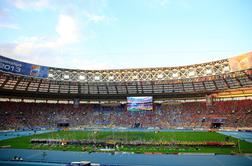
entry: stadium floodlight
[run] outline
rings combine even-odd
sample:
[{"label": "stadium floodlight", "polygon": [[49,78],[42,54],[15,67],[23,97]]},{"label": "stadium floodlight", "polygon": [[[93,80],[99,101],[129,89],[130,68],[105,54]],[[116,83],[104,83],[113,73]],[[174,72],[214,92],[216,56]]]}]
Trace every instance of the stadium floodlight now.
[{"label": "stadium floodlight", "polygon": [[176,78],[180,75],[177,73],[173,73],[172,76],[174,78]]},{"label": "stadium floodlight", "polygon": [[163,78],[163,74],[159,74],[157,77],[159,78],[157,79],[162,79]]},{"label": "stadium floodlight", "polygon": [[206,74],[212,74],[212,70],[211,69],[207,69],[206,72]]},{"label": "stadium floodlight", "polygon": [[133,78],[135,80],[139,79],[138,78],[138,75],[134,75]]},{"label": "stadium floodlight", "polygon": [[64,75],[64,79],[69,79],[69,75]]},{"label": "stadium floodlight", "polygon": [[48,77],[53,78],[54,75],[51,73],[50,74],[49,72]]},{"label": "stadium floodlight", "polygon": [[224,72],[229,72],[229,66],[225,66],[223,69]]},{"label": "stadium floodlight", "polygon": [[79,76],[79,80],[85,80],[85,76],[81,75]]},{"label": "stadium floodlight", "polygon": [[189,77],[194,76],[195,76],[195,71],[189,71],[188,76],[191,76]]},{"label": "stadium floodlight", "polygon": [[114,76],[109,76],[109,80],[114,80]]},{"label": "stadium floodlight", "polygon": [[93,78],[97,81],[101,80],[100,79],[100,76],[96,76]]}]

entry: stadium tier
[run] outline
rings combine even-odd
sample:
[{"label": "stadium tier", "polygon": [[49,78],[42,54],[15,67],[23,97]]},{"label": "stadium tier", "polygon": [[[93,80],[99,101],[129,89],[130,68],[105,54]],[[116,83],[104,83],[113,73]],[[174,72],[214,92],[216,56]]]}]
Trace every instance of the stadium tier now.
[{"label": "stadium tier", "polygon": [[109,105],[93,104],[86,104],[82,105],[78,108],[73,108],[73,106],[69,104],[28,103],[18,102],[0,102],[0,130],[19,129],[30,129],[66,127],[79,127],[83,128],[98,127],[113,127],[136,128],[156,128],[165,129],[170,128],[174,129],[178,128],[189,129],[201,128],[205,129],[214,128],[239,128],[252,127],[252,112],[251,108],[252,104],[252,100],[238,100],[234,101],[221,101],[215,102],[209,109],[204,102],[187,102],[174,105],[166,104],[154,104],[154,111],[128,111],[126,104]]}]

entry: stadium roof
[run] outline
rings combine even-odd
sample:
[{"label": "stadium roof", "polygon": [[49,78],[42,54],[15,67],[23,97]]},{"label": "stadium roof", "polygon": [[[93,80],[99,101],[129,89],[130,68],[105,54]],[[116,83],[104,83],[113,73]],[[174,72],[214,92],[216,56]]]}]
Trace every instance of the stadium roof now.
[{"label": "stadium roof", "polygon": [[[92,99],[122,99],[128,96],[153,96],[156,98],[187,98],[204,97],[208,95],[232,90],[241,91],[245,88],[250,91],[252,84],[252,53],[247,53],[228,59],[207,63],[181,67],[163,68],[130,69],[120,70],[96,70],[90,71],[53,68],[25,63],[4,57],[0,57],[0,91],[2,97],[34,98],[43,99],[70,99],[78,98],[87,100]],[[245,95],[251,95],[251,93],[242,93]],[[189,75],[193,71],[196,75]],[[81,76],[86,79],[81,80]]]}]

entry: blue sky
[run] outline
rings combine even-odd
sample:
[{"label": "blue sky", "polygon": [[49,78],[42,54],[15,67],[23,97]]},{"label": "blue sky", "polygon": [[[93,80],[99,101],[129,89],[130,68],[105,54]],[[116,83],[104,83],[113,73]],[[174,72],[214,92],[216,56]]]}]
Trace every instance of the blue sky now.
[{"label": "blue sky", "polygon": [[90,69],[140,68],[143,67],[164,67],[186,65],[205,62],[227,58],[244,53],[252,50],[252,0],[71,0],[0,0],[0,54],[4,56],[24,61],[43,65],[67,68]]}]

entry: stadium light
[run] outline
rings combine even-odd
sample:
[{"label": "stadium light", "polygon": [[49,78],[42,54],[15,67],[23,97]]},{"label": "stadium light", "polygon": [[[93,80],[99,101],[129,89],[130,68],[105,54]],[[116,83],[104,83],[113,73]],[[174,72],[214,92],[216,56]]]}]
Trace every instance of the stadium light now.
[{"label": "stadium light", "polygon": [[229,70],[229,66],[225,66],[223,69],[224,72],[228,72]]},{"label": "stadium light", "polygon": [[159,78],[157,79],[162,79],[163,78],[163,74],[159,74],[157,77]]},{"label": "stadium light", "polygon": [[135,80],[139,79],[138,78],[138,75],[134,75],[133,78]]},{"label": "stadium light", "polygon": [[191,71],[187,74],[190,76],[195,76],[195,71]]},{"label": "stadium light", "polygon": [[177,78],[178,77],[178,73],[173,73],[172,76],[173,78]]},{"label": "stadium light", "polygon": [[207,69],[206,72],[206,74],[212,74],[212,70],[211,69]]},{"label": "stadium light", "polygon": [[114,76],[109,76],[109,80],[114,80]]},{"label": "stadium light", "polygon": [[81,75],[79,76],[79,80],[85,80],[85,76]]},{"label": "stadium light", "polygon": [[48,77],[53,78],[54,75],[51,73],[50,74],[49,72]]},{"label": "stadium light", "polygon": [[64,79],[69,79],[69,75],[64,75]]},{"label": "stadium light", "polygon": [[100,76],[96,76],[93,78],[97,81],[101,80],[100,79]]}]

